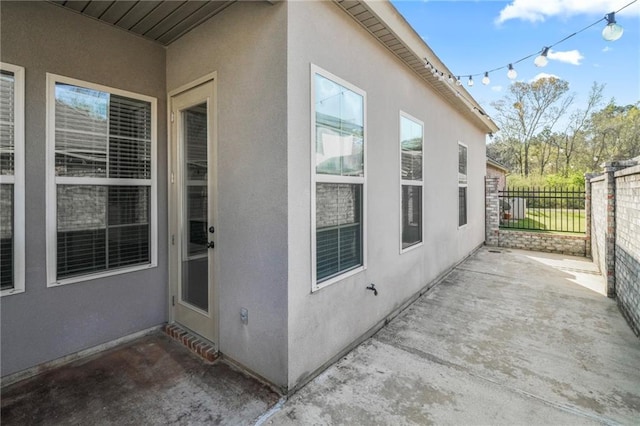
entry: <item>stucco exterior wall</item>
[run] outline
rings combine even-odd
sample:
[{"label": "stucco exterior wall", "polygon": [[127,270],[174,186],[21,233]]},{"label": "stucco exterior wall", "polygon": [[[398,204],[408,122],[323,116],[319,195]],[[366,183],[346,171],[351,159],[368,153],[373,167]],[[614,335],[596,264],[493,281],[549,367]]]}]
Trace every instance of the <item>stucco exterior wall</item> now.
[{"label": "stucco exterior wall", "polygon": [[[217,293],[219,297],[219,349],[224,354],[279,386],[285,386],[287,374],[287,149],[287,106],[286,102],[287,60],[287,4],[278,2],[272,5],[266,2],[237,2],[169,46],[167,50],[167,91],[171,91],[215,71],[218,79],[217,88],[218,148],[217,171],[218,195],[218,227],[215,233],[218,269]],[[240,309],[248,308],[249,324],[243,325],[240,318]]]},{"label": "stucco exterior wall", "polygon": [[[484,178],[486,167],[485,134],[465,120],[399,60],[332,2],[289,2],[288,7],[288,152],[288,269],[289,387],[293,387],[365,333],[406,300],[468,254],[484,241]],[[311,293],[311,233],[311,198],[314,190],[311,186],[311,63],[366,91],[367,125],[365,130],[367,137],[367,270]],[[400,110],[424,122],[424,245],[400,255],[400,193],[399,122]],[[458,229],[458,141],[468,145],[468,225]],[[374,282],[380,293],[377,297],[364,288]]]},{"label": "stucco exterior wall", "polygon": [[3,376],[161,324],[167,319],[166,262],[167,221],[166,208],[166,127],[163,120],[159,118],[157,131],[158,207],[158,267],[140,271],[51,288],[46,287],[45,203],[46,115],[46,72],[52,73],[158,98],[158,118],[166,117],[165,51],[163,47],[44,2],[3,2],[0,6],[0,39],[2,43],[1,61],[25,67],[26,85],[26,280],[24,293],[3,297],[1,301],[1,372]]}]

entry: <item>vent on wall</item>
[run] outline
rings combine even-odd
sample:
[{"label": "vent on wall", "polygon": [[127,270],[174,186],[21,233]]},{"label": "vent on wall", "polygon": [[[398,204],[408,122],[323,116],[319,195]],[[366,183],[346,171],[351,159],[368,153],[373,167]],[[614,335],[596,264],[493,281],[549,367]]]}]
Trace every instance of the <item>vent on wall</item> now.
[{"label": "vent on wall", "polygon": [[214,1],[185,0],[179,1],[135,1],[75,0],[48,0],[52,3],[81,14],[115,26],[162,44],[166,46],[179,38],[211,17],[219,13],[236,0]]}]

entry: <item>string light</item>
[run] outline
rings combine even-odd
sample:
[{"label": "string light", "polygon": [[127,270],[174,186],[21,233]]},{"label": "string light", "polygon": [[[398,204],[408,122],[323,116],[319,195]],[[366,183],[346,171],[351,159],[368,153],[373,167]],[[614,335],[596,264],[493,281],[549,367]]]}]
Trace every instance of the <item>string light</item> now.
[{"label": "string light", "polygon": [[459,75],[456,80],[456,84],[457,86],[461,86],[462,84],[462,82]]},{"label": "string light", "polygon": [[607,41],[615,41],[619,39],[622,35],[624,30],[621,26],[616,23],[615,16],[615,11],[604,16],[607,22],[607,24],[602,32],[602,37]]},{"label": "string light", "polygon": [[543,48],[540,54],[534,61],[534,65],[537,67],[543,67],[547,65],[548,63],[547,55],[549,51],[549,47],[543,47]]},{"label": "string light", "polygon": [[[581,33],[603,21],[608,22],[602,32],[602,37],[608,41],[614,41],[619,39],[622,35],[624,31],[622,27],[616,23],[615,14],[625,9],[639,0],[633,0],[621,8],[613,12],[607,14],[602,18],[554,43],[547,46],[543,47],[541,51],[531,54],[509,64],[486,71],[484,73],[466,74],[460,75],[468,78],[467,86],[473,87],[473,77],[484,75],[481,82],[485,85],[490,84],[489,74],[504,69],[508,69],[507,76],[511,79],[517,78],[517,72],[513,66],[535,56],[534,65],[538,67],[545,67],[548,63],[548,53],[551,48]],[[458,80],[461,80],[459,75]]]}]

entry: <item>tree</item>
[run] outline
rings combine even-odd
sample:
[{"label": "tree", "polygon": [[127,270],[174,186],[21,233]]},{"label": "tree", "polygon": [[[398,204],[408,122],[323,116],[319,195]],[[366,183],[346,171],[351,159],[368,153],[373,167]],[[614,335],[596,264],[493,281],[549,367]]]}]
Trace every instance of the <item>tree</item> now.
[{"label": "tree", "polygon": [[509,92],[506,96],[491,105],[498,111],[495,120],[501,129],[500,136],[501,141],[512,146],[511,151],[517,162],[519,171],[527,177],[530,172],[530,151],[535,138],[546,128],[550,133],[558,121],[562,117],[573,102],[575,96],[567,94],[569,86],[567,82],[554,77],[539,79],[530,83],[522,82],[516,82],[509,86]]},{"label": "tree", "polygon": [[602,93],[605,85],[594,82],[589,93],[586,109],[582,110],[578,109],[571,114],[569,121],[561,137],[557,141],[561,144],[559,152],[563,154],[564,160],[564,165],[563,176],[568,176],[573,156],[578,149],[581,141],[584,146],[585,136],[585,128],[588,123],[588,119],[592,113],[594,108],[598,106],[602,99]]}]

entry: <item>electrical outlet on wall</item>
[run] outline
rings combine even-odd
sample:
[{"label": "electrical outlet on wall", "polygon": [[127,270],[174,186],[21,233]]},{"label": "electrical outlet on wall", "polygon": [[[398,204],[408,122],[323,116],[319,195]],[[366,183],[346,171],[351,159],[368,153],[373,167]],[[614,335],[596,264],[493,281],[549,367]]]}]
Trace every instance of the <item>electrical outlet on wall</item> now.
[{"label": "electrical outlet on wall", "polygon": [[240,314],[241,322],[246,325],[247,323],[248,325],[248,309],[246,308],[241,308]]}]

